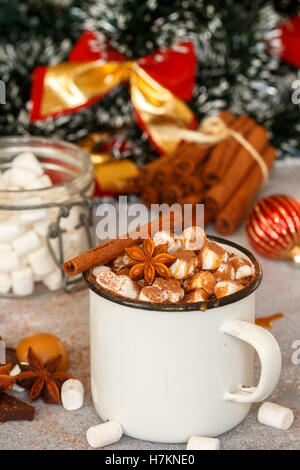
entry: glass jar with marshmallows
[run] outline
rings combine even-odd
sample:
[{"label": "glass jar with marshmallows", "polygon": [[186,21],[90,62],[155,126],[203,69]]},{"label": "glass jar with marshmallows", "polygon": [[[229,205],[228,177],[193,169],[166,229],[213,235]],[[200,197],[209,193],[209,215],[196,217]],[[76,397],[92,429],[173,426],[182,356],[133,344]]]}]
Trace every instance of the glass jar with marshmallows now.
[{"label": "glass jar with marshmallows", "polygon": [[0,137],[0,295],[8,297],[22,297],[47,293],[61,290],[72,291],[80,285],[81,279],[68,280],[65,276],[62,267],[64,261],[73,257],[92,246],[92,217],[93,167],[89,156],[77,146],[65,142],[28,136],[29,137]]}]

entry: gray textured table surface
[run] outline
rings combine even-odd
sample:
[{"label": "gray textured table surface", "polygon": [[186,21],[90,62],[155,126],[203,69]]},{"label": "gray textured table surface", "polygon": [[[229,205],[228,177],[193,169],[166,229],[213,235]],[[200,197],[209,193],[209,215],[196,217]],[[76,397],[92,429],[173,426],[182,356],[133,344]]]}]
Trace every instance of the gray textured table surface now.
[{"label": "gray textured table surface", "polygon": [[[86,430],[100,421],[92,406],[89,381],[88,291],[84,291],[71,295],[62,295],[25,301],[17,300],[0,300],[0,334],[10,345],[15,346],[22,337],[36,332],[45,331],[56,334],[66,343],[70,356],[71,364],[70,373],[82,380],[86,391],[84,408],[69,413],[59,406],[46,405],[41,401],[36,402],[37,412],[33,422],[11,422],[0,425],[0,449],[89,449],[85,436]],[[220,437],[222,449],[300,449],[300,365],[293,365],[291,358],[293,352],[292,343],[296,340],[300,340],[300,269],[295,268],[286,262],[279,262],[261,259],[264,271],[264,278],[261,286],[257,293],[257,317],[284,311],[286,317],[274,323],[273,332],[279,342],[283,356],[283,368],[280,382],[269,399],[294,409],[295,421],[290,431],[284,432],[265,427],[257,422],[257,406],[253,406],[252,410],[243,423],[232,431]],[[300,166],[273,169],[269,184],[260,195],[275,193],[289,194],[300,199]],[[125,449],[129,450],[142,449],[184,449],[184,445],[153,444],[128,438],[124,436],[121,441],[107,449]],[[244,228],[242,227],[231,239],[248,246]],[[16,395],[26,400],[26,393]]]}]

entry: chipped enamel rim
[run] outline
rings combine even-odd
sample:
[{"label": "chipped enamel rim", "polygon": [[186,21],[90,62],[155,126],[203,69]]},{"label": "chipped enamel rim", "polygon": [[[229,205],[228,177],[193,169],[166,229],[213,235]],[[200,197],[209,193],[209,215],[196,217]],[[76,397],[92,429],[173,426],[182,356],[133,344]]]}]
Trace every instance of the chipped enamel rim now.
[{"label": "chipped enamel rim", "polygon": [[90,278],[93,276],[90,269],[83,273],[83,277],[89,288],[99,296],[118,304],[125,306],[139,309],[163,312],[196,311],[207,311],[205,310],[224,306],[242,300],[254,292],[260,284],[262,279],[262,269],[260,264],[254,255],[245,248],[231,241],[218,237],[207,235],[208,239],[226,246],[235,248],[245,255],[253,264],[255,272],[253,279],[246,287],[235,293],[223,297],[219,299],[214,299],[206,301],[191,303],[185,303],[175,304],[167,303],[163,304],[159,303],[138,302],[133,300],[127,299],[111,293],[97,285]]}]

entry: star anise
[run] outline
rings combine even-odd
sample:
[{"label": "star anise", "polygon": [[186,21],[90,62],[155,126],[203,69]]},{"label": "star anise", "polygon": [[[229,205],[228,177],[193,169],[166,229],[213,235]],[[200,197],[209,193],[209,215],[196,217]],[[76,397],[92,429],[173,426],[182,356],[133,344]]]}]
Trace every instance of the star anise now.
[{"label": "star anise", "polygon": [[51,404],[61,404],[60,395],[60,389],[63,383],[71,377],[71,376],[63,372],[56,371],[57,368],[61,360],[62,356],[60,355],[48,361],[44,364],[38,355],[29,347],[27,358],[29,364],[19,364],[22,371],[17,377],[17,383],[21,386],[29,390],[29,399],[34,402],[41,394],[44,402]]},{"label": "star anise", "polygon": [[15,383],[16,379],[15,377],[10,376],[11,364],[9,363],[4,365],[0,366],[0,392],[6,392],[10,391]]},{"label": "star anise", "polygon": [[143,277],[143,275],[147,285],[152,285],[156,274],[164,278],[170,278],[170,273],[167,266],[175,261],[177,257],[167,254],[168,244],[160,245],[155,247],[154,243],[150,237],[143,241],[142,248],[135,246],[125,249],[130,258],[137,262],[130,268],[129,277],[135,280],[137,280]]}]

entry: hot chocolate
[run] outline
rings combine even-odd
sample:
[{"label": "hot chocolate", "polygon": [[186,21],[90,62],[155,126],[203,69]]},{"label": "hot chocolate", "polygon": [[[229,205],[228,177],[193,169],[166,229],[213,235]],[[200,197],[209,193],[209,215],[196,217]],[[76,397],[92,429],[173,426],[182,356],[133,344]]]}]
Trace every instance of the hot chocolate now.
[{"label": "hot chocolate", "polygon": [[123,253],[105,265],[98,266],[93,269],[94,282],[107,291],[125,298],[141,302],[156,303],[191,303],[211,300],[229,295],[243,289],[253,280],[254,270],[253,266],[249,260],[231,253],[215,242],[209,240],[203,230],[199,227],[188,227],[179,237],[172,233],[158,232],[154,235],[153,240],[149,237],[141,243],[125,249]]}]

